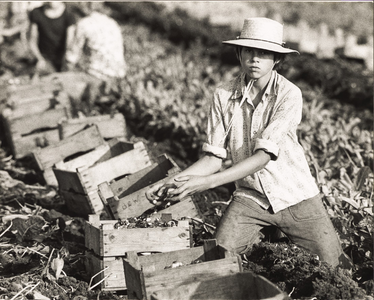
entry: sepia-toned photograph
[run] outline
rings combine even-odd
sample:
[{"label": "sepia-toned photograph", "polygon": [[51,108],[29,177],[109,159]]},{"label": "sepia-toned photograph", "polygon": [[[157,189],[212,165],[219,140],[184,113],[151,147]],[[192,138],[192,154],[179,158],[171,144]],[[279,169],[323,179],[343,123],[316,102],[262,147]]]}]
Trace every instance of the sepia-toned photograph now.
[{"label": "sepia-toned photograph", "polygon": [[0,300],[293,300],[374,300],[373,256],[374,238],[374,165],[373,70],[374,4],[372,0],[310,1],[153,1],[0,1]]}]

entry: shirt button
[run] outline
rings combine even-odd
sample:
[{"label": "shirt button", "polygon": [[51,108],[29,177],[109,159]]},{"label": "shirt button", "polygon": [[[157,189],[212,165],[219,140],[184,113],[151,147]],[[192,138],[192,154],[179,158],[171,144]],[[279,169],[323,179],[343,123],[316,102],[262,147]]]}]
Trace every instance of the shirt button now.
[{"label": "shirt button", "polygon": [[253,133],[254,135],[257,134],[257,131],[254,131]]}]

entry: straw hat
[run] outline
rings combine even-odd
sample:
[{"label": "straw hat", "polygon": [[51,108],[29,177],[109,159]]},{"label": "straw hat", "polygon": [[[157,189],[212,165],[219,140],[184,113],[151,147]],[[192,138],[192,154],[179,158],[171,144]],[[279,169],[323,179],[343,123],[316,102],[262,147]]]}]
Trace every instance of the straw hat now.
[{"label": "straw hat", "polygon": [[244,20],[243,28],[239,37],[235,40],[222,41],[225,44],[249,47],[263,49],[279,53],[299,53],[298,51],[287,48],[284,47],[285,43],[283,41],[283,25],[276,21],[266,18],[249,18]]}]

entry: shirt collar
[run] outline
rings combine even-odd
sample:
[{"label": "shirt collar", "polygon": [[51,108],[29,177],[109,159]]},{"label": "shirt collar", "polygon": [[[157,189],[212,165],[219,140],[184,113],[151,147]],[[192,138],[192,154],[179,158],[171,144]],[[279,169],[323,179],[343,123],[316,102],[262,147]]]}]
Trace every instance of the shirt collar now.
[{"label": "shirt collar", "polygon": [[[263,100],[270,99],[269,95],[270,96],[276,96],[277,94],[279,77],[277,71],[273,70],[272,74],[266,89],[263,95]],[[232,95],[230,99],[234,100],[242,97],[244,93],[246,87],[245,80],[245,74],[243,71],[236,79],[234,83],[233,88]]]}]

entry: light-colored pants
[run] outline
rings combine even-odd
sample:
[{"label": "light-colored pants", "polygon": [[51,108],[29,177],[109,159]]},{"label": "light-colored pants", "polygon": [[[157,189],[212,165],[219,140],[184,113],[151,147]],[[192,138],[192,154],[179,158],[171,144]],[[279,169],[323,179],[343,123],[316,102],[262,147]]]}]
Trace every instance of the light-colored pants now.
[{"label": "light-colored pants", "polygon": [[344,268],[351,268],[352,264],[342,250],[341,244],[330,219],[324,207],[320,195],[303,201],[295,205],[276,213],[264,209],[253,201],[244,197],[235,196],[227,209],[221,220],[217,230],[216,237],[218,243],[228,249],[236,253],[242,254],[248,251],[252,245],[260,241],[260,230],[267,226],[276,226],[294,243],[306,249],[312,253],[317,254],[321,260],[330,264],[334,267],[339,265]]}]

